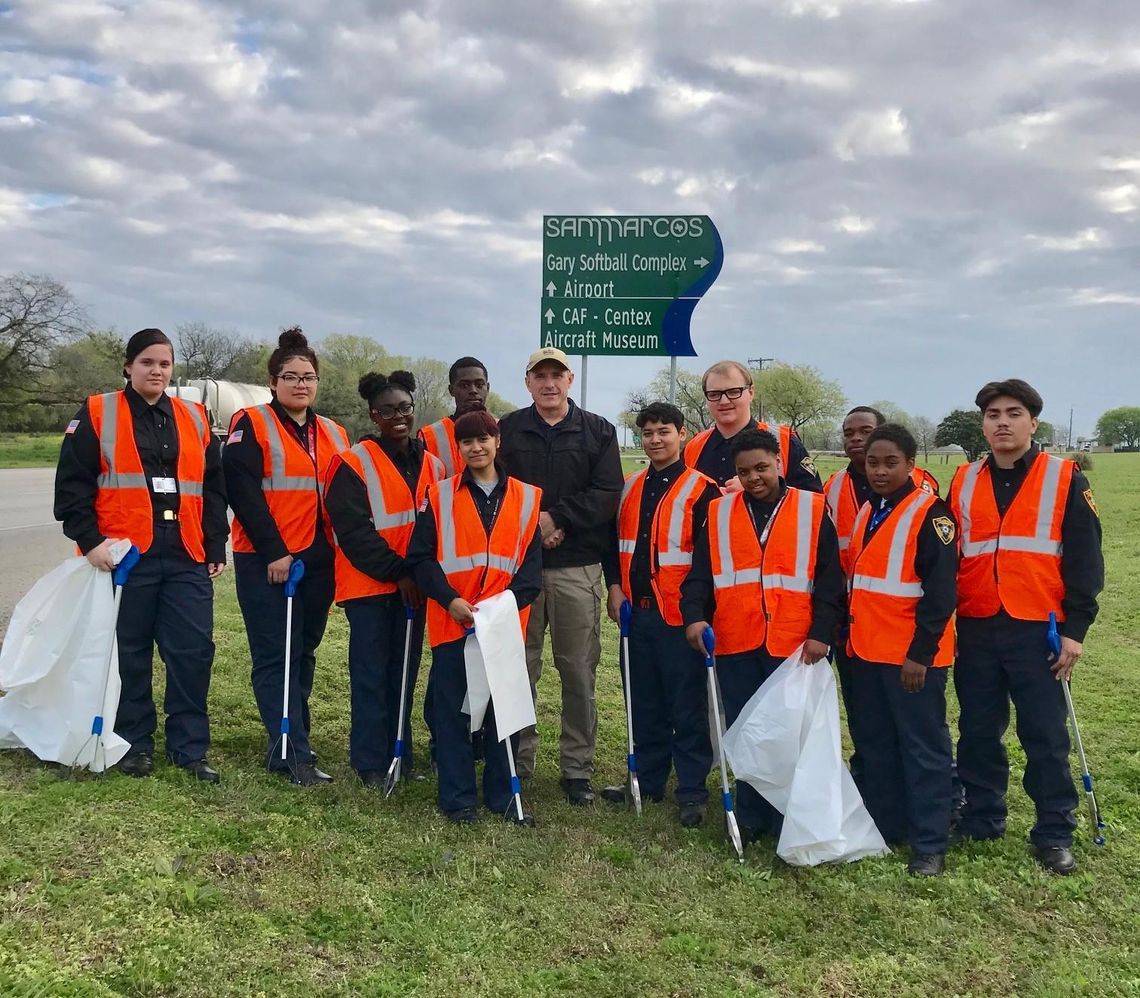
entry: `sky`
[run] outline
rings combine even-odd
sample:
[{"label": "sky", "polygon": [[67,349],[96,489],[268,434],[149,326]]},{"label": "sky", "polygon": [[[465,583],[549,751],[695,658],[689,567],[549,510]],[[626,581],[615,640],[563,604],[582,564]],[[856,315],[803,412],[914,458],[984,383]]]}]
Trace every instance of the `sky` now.
[{"label": "sky", "polygon": [[[304,0],[0,0],[0,273],[43,272],[67,284],[99,325],[124,331],[198,320],[266,340],[296,322],[315,338],[335,332],[373,336],[392,352],[452,359],[471,352],[485,361],[497,392],[522,404],[525,357],[539,342],[543,214],[709,214],[724,241],[724,269],[693,315],[694,371],[722,358],[768,357],[813,366],[842,385],[852,404],[883,398],[937,420],[992,378],[1026,377],[1046,398],[1045,418],[1089,432],[1106,407],[1140,403],[1140,3],[1124,0],[820,0],[464,0],[416,3]],[[655,358],[595,358],[589,364],[587,406],[609,417],[666,362]]]}]

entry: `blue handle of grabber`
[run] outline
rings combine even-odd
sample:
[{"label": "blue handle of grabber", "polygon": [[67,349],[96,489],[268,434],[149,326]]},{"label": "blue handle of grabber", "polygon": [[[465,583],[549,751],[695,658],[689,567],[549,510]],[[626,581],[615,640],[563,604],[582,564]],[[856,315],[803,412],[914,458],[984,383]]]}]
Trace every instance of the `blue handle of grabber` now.
[{"label": "blue handle of grabber", "polygon": [[1061,651],[1061,638],[1058,630],[1057,621],[1057,616],[1055,612],[1050,612],[1048,620],[1047,643],[1050,650],[1055,657],[1060,655]]},{"label": "blue handle of grabber", "polygon": [[304,574],[305,570],[304,562],[298,559],[293,561],[289,569],[288,575],[284,585],[284,591],[287,598],[293,597]]},{"label": "blue handle of grabber", "polygon": [[415,608],[409,606],[405,606],[405,616],[408,621],[414,620],[417,612]]},{"label": "blue handle of grabber", "polygon": [[706,650],[706,665],[711,668],[713,664],[713,659],[715,651],[715,636],[711,626],[707,626],[702,633],[702,642]]},{"label": "blue handle of grabber", "polygon": [[621,605],[619,612],[619,621],[620,633],[623,638],[629,636],[631,618],[632,616],[632,606],[629,600],[625,600]]},{"label": "blue handle of grabber", "polygon": [[113,586],[121,587],[125,584],[131,571],[139,562],[141,555],[138,547],[132,544],[121,560],[112,571]]}]

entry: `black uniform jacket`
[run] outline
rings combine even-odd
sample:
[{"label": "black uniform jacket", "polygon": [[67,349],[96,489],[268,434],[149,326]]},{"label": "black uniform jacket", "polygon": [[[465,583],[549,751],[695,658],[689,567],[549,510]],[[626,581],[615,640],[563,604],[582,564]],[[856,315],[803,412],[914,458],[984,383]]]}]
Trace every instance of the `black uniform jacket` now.
[{"label": "black uniform jacket", "polygon": [[[697,461],[696,469],[711,478],[723,487],[728,480],[736,476],[735,464],[731,454],[732,438],[725,438],[714,425]],[[787,485],[811,492],[822,492],[822,483],[808,452],[798,435],[793,431],[791,435],[790,454],[783,460]],[[757,428],[758,422],[754,420],[745,428]],[[779,436],[773,429],[773,435]]]}]

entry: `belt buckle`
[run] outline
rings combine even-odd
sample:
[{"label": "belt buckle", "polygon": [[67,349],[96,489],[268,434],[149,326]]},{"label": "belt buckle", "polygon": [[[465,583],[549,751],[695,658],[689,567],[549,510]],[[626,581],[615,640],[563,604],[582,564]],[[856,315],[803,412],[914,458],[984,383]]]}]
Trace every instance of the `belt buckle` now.
[{"label": "belt buckle", "polygon": [[654,601],[648,597],[643,597],[638,600],[638,609],[652,609],[654,605]]},{"label": "belt buckle", "polygon": [[177,517],[175,511],[169,509],[165,509],[162,513],[162,521],[176,521]]}]

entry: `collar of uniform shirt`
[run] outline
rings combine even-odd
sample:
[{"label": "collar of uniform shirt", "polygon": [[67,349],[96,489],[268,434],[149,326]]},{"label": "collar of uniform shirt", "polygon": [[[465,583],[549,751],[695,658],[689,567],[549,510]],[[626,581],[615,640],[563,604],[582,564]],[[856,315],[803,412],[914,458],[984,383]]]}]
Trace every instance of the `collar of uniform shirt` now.
[{"label": "collar of uniform shirt", "polygon": [[413,462],[418,454],[418,449],[423,446],[422,442],[413,437],[409,439],[407,448],[402,450],[397,448],[395,444],[382,438],[378,435],[369,435],[368,439],[375,441],[392,461],[399,464],[409,464]]},{"label": "collar of uniform shirt", "polygon": [[659,471],[655,469],[651,465],[648,472],[647,479],[655,480],[661,478],[668,480],[675,477],[684,467],[684,463],[683,459],[679,458],[674,463]]},{"label": "collar of uniform shirt", "polygon": [[1030,447],[1026,453],[1016,461],[1011,469],[1003,469],[999,468],[993,456],[992,452],[988,455],[987,462],[991,472],[998,471],[1004,471],[1007,473],[1014,470],[1023,471],[1027,469],[1032,462],[1036,457],[1040,447],[1035,443],[1031,443]]},{"label": "collar of uniform shirt", "polygon": [[173,409],[171,399],[165,392],[152,404],[148,402],[128,383],[125,387],[125,394],[132,412],[136,414],[156,411],[173,419]]},{"label": "collar of uniform shirt", "polygon": [[[498,475],[498,480],[490,495],[494,495],[505,487],[506,474],[496,460],[495,469]],[[461,475],[461,483],[467,485],[472,488],[479,489],[479,486],[472,473],[470,468],[465,467]]]}]

